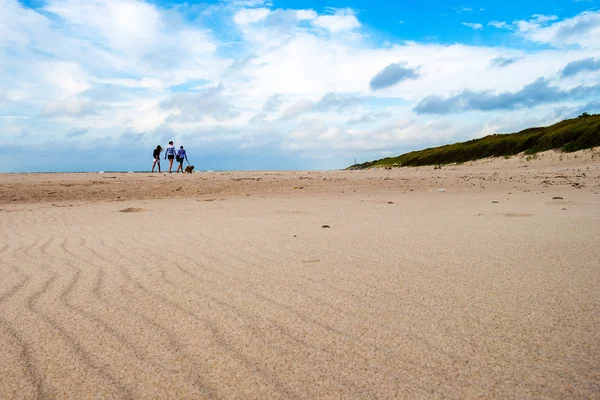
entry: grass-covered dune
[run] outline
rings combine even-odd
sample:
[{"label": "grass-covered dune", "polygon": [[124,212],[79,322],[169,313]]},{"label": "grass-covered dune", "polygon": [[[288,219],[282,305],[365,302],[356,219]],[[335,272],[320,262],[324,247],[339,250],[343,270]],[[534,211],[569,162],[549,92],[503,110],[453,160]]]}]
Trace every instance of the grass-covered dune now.
[{"label": "grass-covered dune", "polygon": [[585,113],[576,118],[565,120],[548,127],[530,128],[517,133],[491,135],[478,139],[411,152],[395,157],[390,157],[351,166],[347,169],[362,169],[374,167],[398,166],[415,166],[434,165],[465,162],[489,157],[510,156],[523,152],[529,154],[554,149],[559,149],[565,152],[570,152],[600,146],[600,114],[592,115]]}]

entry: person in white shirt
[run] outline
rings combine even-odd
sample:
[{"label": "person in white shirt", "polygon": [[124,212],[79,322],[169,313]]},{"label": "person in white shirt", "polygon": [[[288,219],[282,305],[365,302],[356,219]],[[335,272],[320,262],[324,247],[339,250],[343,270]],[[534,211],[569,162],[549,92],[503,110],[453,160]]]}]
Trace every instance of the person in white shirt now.
[{"label": "person in white shirt", "polygon": [[169,173],[173,172],[172,171],[173,160],[174,160],[176,152],[174,146],[173,141],[170,141],[168,147],[166,148],[165,155],[164,159],[169,159]]}]

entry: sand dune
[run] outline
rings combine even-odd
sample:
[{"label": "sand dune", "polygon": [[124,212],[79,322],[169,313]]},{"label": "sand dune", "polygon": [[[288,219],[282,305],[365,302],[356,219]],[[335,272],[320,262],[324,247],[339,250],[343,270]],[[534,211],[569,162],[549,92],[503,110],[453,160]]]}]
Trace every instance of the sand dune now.
[{"label": "sand dune", "polygon": [[[119,176],[108,181],[121,191],[100,192],[88,175],[17,175],[0,177],[3,202],[0,213],[0,398],[502,398],[511,397],[592,398],[600,396],[600,248],[597,243],[600,231],[600,164],[593,160],[569,164],[505,164],[498,162],[433,170],[429,168],[390,171],[290,173],[259,172],[166,177]],[[46,198],[49,184],[74,191]],[[161,180],[168,189],[157,189],[154,180]],[[16,201],[10,196],[28,196]]]}]

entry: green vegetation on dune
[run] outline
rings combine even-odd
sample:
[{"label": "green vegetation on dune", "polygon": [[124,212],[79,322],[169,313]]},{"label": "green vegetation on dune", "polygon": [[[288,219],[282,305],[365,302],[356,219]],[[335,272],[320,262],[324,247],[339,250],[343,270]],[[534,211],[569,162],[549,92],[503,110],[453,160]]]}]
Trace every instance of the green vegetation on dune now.
[{"label": "green vegetation on dune", "polygon": [[600,114],[592,115],[585,113],[576,118],[563,121],[548,127],[540,128],[530,128],[517,133],[507,134],[495,134],[478,139],[411,152],[395,157],[390,157],[352,166],[347,169],[364,169],[374,167],[397,166],[414,166],[435,165],[466,162],[489,157],[511,156],[523,152],[530,154],[553,149],[559,149],[566,152],[570,152],[600,146]]}]

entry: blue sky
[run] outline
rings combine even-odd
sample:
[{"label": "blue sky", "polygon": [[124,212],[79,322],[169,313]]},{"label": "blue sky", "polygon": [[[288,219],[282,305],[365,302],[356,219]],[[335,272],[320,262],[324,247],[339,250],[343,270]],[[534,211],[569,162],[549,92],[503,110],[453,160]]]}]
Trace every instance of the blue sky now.
[{"label": "blue sky", "polygon": [[425,0],[417,2],[349,1],[304,1],[224,0],[220,2],[116,0],[0,0],[0,172],[52,171],[149,170],[152,149],[171,140],[187,148],[192,162],[200,169],[332,169],[425,147],[552,123],[585,112],[600,112],[600,5],[597,0],[581,1],[510,2],[502,1],[461,2]]}]

